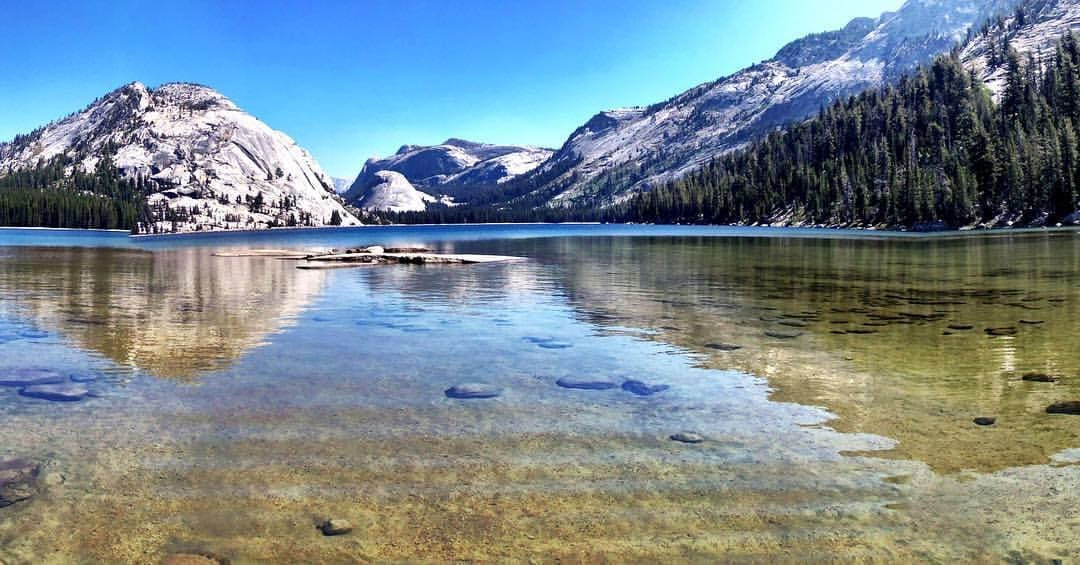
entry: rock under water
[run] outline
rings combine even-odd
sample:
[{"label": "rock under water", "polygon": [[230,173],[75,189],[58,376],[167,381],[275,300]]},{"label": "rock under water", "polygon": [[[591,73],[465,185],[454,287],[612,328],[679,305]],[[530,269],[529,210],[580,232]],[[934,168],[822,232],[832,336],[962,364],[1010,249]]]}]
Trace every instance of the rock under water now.
[{"label": "rock under water", "polygon": [[1048,414],[1057,414],[1080,415],[1080,401],[1065,401],[1052,404],[1045,409]]},{"label": "rock under water", "polygon": [[704,442],[704,437],[697,433],[693,432],[681,432],[670,435],[669,439],[681,443],[696,444]]},{"label": "rock under water", "polygon": [[349,521],[342,519],[331,519],[324,522],[319,528],[325,536],[334,536],[347,534],[352,531],[352,526]]},{"label": "rock under water", "polygon": [[84,387],[77,384],[43,384],[26,387],[20,390],[19,394],[27,397],[60,402],[72,402],[81,400],[89,395],[89,390]]},{"label": "rock under water", "polygon": [[35,482],[39,469],[39,465],[31,460],[19,458],[5,461],[0,460],[0,508],[31,498],[36,493]]},{"label": "rock under water", "polygon": [[19,387],[40,385],[59,384],[66,381],[66,377],[61,373],[53,370],[36,368],[19,368],[0,371],[0,386],[10,386]]},{"label": "rock under water", "polygon": [[556,381],[557,385],[563,388],[585,390],[607,390],[619,387],[618,383],[612,381],[597,379],[589,379],[583,378],[565,377]]},{"label": "rock under water", "polygon": [[491,385],[480,383],[465,383],[453,386],[445,390],[445,395],[450,398],[459,399],[480,399],[493,398],[501,395],[502,390]]},{"label": "rock under water", "polygon": [[651,396],[667,390],[671,387],[665,384],[651,385],[639,380],[627,380],[622,384],[621,388],[626,391],[639,396]]}]

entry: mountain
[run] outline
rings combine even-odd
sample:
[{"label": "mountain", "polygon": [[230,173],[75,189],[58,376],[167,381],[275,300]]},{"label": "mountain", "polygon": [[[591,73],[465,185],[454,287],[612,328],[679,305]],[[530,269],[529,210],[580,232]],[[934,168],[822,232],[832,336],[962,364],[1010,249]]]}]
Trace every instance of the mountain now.
[{"label": "mountain", "polygon": [[967,38],[968,29],[999,13],[1009,13],[1017,0],[909,0],[898,11],[886,13],[875,19],[857,18],[841,30],[811,35],[784,46],[775,57],[714,82],[703,84],[657,105],[602,111],[576,130],[550,160],[521,179],[530,201],[543,201],[555,206],[601,206],[622,201],[637,191],[677,178],[773,129],[809,117],[827,103],[891,81],[946,52]]},{"label": "mountain", "polygon": [[174,82],[151,90],[137,81],[111,92],[81,111],[0,146],[0,176],[58,161],[65,163],[68,176],[107,169],[138,188],[138,198],[144,198],[150,213],[138,226],[143,233],[179,232],[230,229],[254,229],[281,226],[357,225],[361,222],[345,209],[330,180],[309,153],[284,134],[274,130],[242,110],[223,95],[205,86]]},{"label": "mountain", "polygon": [[352,183],[352,179],[337,177],[331,177],[332,184],[336,193],[340,194],[344,194],[348,190]]},{"label": "mountain", "polygon": [[427,204],[438,200],[432,196],[416,189],[404,175],[395,171],[386,170],[373,173],[371,181],[365,189],[354,194],[353,204],[362,209],[372,211],[409,212],[423,211],[427,209]]},{"label": "mountain", "polygon": [[1080,0],[1032,0],[983,27],[965,44],[897,82],[830,104],[816,116],[714,160],[696,172],[631,198],[621,219],[634,222],[805,225],[930,230],[976,228],[1036,227],[1080,224],[1080,35]]},{"label": "mountain", "polygon": [[386,179],[378,176],[380,171],[392,171],[400,174],[411,186],[428,193],[448,196],[458,200],[468,201],[478,188],[501,185],[531,171],[552,156],[551,150],[528,146],[486,144],[457,139],[449,139],[440,145],[430,146],[405,145],[395,155],[385,158],[373,158],[368,160],[346,194],[346,201],[356,205],[373,186],[383,183]]}]

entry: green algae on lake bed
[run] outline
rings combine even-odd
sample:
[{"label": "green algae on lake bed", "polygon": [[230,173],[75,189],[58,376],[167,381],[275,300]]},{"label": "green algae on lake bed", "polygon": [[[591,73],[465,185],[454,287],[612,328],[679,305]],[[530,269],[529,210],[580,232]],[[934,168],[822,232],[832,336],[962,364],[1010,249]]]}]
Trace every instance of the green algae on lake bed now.
[{"label": "green algae on lake bed", "polygon": [[[0,388],[0,460],[26,457],[41,465],[35,496],[0,510],[0,561],[155,562],[170,553],[211,554],[239,563],[521,559],[610,560],[1075,560],[1080,469],[1071,453],[1080,447],[1080,417],[1045,413],[1050,404],[1080,398],[1080,290],[1080,251],[1069,238],[1037,235],[939,240],[639,238],[549,238],[464,241],[410,240],[444,252],[525,256],[529,262],[469,267],[391,266],[355,271],[299,271],[273,258],[214,258],[205,246],[141,250],[6,248],[0,283],[0,351],[4,364],[95,376],[95,396],[62,405],[19,397],[16,389]],[[472,381],[499,389],[498,397],[470,400],[446,398],[446,389]],[[345,247],[384,238],[366,230],[353,241],[312,241],[276,247]],[[317,527],[329,519],[346,519],[354,530],[328,539]],[[627,381],[668,388],[644,397],[620,388]],[[690,429],[705,442],[688,445],[669,439]],[[778,320],[798,321],[798,339],[769,338],[792,329]],[[1013,335],[990,336],[984,328],[1016,327]],[[1022,379],[1033,372],[1056,376],[1056,383]],[[868,323],[876,333],[832,333]],[[19,337],[30,326],[50,333],[44,338]],[[995,417],[994,427],[975,426],[975,417]],[[949,325],[973,326],[946,337]]]}]

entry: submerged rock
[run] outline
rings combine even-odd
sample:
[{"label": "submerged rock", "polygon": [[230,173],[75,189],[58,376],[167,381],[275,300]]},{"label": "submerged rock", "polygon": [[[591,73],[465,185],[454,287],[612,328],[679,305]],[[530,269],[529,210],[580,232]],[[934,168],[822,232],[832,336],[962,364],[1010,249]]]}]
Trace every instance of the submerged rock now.
[{"label": "submerged rock", "polygon": [[481,383],[464,383],[449,388],[445,390],[445,395],[450,398],[461,399],[480,399],[493,398],[501,395],[502,391],[500,388]]},{"label": "submerged rock", "polygon": [[79,401],[89,395],[89,390],[84,387],[77,384],[44,384],[25,387],[18,393],[26,397],[42,399],[51,401],[68,402]]},{"label": "submerged rock", "polygon": [[670,435],[669,438],[674,441],[682,443],[697,444],[704,442],[704,437],[694,432],[681,432]]},{"label": "submerged rock", "polygon": [[0,460],[0,508],[31,498],[37,492],[34,485],[39,469],[39,465],[27,459],[20,458],[4,461]]},{"label": "submerged rock", "polygon": [[556,384],[563,388],[585,390],[607,390],[616,388],[619,386],[616,382],[604,380],[565,377],[557,380]]},{"label": "submerged rock", "polygon": [[551,337],[545,337],[527,336],[523,338],[523,340],[536,345],[542,348],[551,349],[564,349],[572,347],[573,345],[567,342],[561,341]]},{"label": "submerged rock", "polygon": [[1057,414],[1080,415],[1080,401],[1065,401],[1052,404],[1045,409],[1048,414]]},{"label": "submerged rock", "polygon": [[996,417],[978,417],[973,419],[974,423],[980,426],[993,426],[996,422]]},{"label": "submerged rock", "polygon": [[986,328],[985,330],[986,334],[992,337],[1005,336],[1012,336],[1017,334],[1018,332],[1017,328],[1013,327],[999,327],[997,328]]},{"label": "submerged rock", "polygon": [[874,334],[878,333],[878,330],[856,328],[852,328],[844,331],[848,334],[861,335],[867,335]]},{"label": "submerged rock", "polygon": [[545,341],[537,343],[538,346],[545,349],[567,349],[573,347],[571,343],[555,340],[550,341]]},{"label": "submerged rock", "polygon": [[650,396],[667,390],[671,387],[665,384],[651,385],[642,381],[636,380],[627,380],[620,386],[623,390],[639,396]]},{"label": "submerged rock", "polygon": [[26,339],[41,339],[46,338],[50,335],[47,331],[34,329],[19,331],[19,337]]},{"label": "submerged rock", "polygon": [[1022,376],[1023,381],[1031,382],[1050,383],[1056,383],[1059,379],[1055,376],[1041,373],[1031,372],[1033,373],[1028,373]]},{"label": "submerged rock", "polygon": [[352,526],[349,521],[342,519],[331,519],[324,522],[319,528],[325,536],[334,536],[347,534],[352,531]]},{"label": "submerged rock", "polygon": [[36,368],[21,368],[19,369],[11,369],[4,371],[0,371],[0,386],[15,386],[19,387],[28,386],[64,383],[68,379],[61,373],[53,370]]}]

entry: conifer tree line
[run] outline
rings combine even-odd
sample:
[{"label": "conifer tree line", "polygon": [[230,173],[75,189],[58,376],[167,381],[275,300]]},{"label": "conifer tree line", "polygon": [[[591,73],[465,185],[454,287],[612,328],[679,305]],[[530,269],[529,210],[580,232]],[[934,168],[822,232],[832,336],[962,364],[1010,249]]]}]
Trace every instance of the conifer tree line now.
[{"label": "conifer tree line", "polygon": [[986,86],[962,64],[956,50],[891,86],[871,90],[823,108],[816,118],[773,133],[748,148],[718,158],[691,175],[634,197],[627,205],[622,219],[635,222],[741,224],[787,221],[821,225],[882,226],[897,228],[959,227],[973,225],[1049,225],[1078,222],[1078,193],[1080,186],[1080,43],[1073,33],[1064,36],[1053,51],[1040,58],[1022,56],[1005,45],[999,55],[1006,80],[998,102]]},{"label": "conifer tree line", "polygon": [[[135,230],[140,220],[147,221],[149,213],[143,195],[144,188],[139,179],[124,179],[115,168],[111,158],[101,158],[94,172],[87,173],[74,166],[70,157],[61,155],[40,163],[32,168],[10,171],[0,177],[0,226],[21,227],[40,227]],[[70,167],[75,170],[65,174]]]}]

